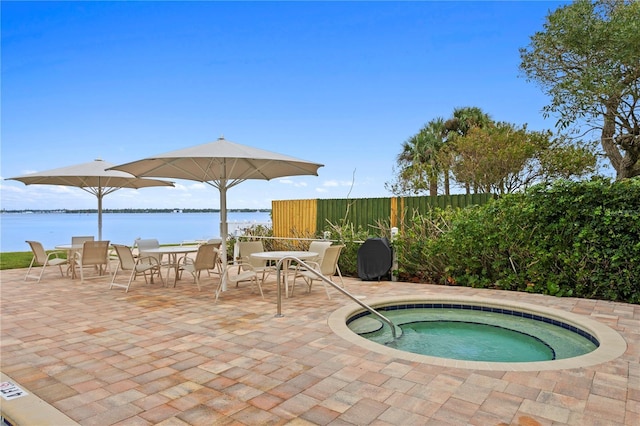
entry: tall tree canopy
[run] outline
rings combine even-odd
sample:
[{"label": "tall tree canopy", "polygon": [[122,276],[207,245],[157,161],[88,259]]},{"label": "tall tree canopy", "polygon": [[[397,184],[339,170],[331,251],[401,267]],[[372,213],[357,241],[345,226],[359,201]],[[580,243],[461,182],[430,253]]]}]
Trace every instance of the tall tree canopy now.
[{"label": "tall tree canopy", "polygon": [[439,161],[439,152],[444,145],[445,130],[443,118],[436,118],[427,123],[417,134],[411,137],[402,144],[402,150],[397,159],[397,178],[395,182],[386,184],[387,188],[395,194],[418,194],[428,189],[430,196],[436,196],[438,192],[438,184],[443,173],[443,166]]},{"label": "tall tree canopy", "polygon": [[564,129],[574,126],[600,131],[600,143],[619,179],[640,176],[640,108],[638,103],[640,96],[640,2],[629,0],[579,0],[548,14],[543,31],[533,34],[529,47],[520,49],[521,61],[520,67],[529,81],[536,81],[551,98],[551,103],[544,108],[545,115],[559,114],[559,126]]},{"label": "tall tree canopy", "polygon": [[526,125],[519,127],[510,123],[495,122],[478,107],[455,108],[451,119],[436,118],[430,121],[416,134],[402,144],[402,150],[398,157],[396,181],[385,185],[395,195],[417,195],[429,191],[430,196],[437,195],[440,182],[444,184],[444,194],[449,195],[449,179],[464,187],[468,193],[487,192],[503,194],[525,189],[533,184],[558,178],[574,178],[593,173],[597,163],[593,148],[581,142],[572,142],[563,137],[554,138],[550,131],[538,132],[528,131]]},{"label": "tall tree canopy", "polygon": [[499,122],[487,124],[483,127],[472,127],[465,136],[456,135],[450,142],[456,157],[452,170],[457,182],[462,183],[478,192],[505,194],[523,190],[536,183],[551,181],[558,178],[574,178],[594,173],[597,161],[595,156],[589,148],[579,143],[570,143],[563,137],[553,138],[550,131],[540,132],[527,131],[526,125],[520,128],[508,123]]}]

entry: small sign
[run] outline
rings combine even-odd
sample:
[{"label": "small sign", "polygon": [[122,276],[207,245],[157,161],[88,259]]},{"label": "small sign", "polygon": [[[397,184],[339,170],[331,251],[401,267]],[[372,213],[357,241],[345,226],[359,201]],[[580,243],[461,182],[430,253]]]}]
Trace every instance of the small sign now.
[{"label": "small sign", "polygon": [[0,393],[4,400],[10,400],[14,399],[28,395],[28,393],[15,384],[11,382],[0,382]]}]

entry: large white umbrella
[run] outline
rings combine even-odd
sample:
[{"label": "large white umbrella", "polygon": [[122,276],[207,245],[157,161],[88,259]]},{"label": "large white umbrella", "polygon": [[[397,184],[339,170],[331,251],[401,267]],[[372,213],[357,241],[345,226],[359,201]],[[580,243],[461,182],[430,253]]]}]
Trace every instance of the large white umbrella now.
[{"label": "large white umbrella", "polygon": [[257,179],[268,180],[279,177],[301,175],[317,175],[317,170],[324,165],[298,159],[284,155],[231,142],[221,137],[217,141],[153,156],[114,167],[113,169],[128,172],[139,177],[160,177],[191,180],[205,183],[218,188],[220,197],[220,236],[222,240],[221,257],[226,264],[226,242],[228,235],[226,194],[228,189],[237,185],[248,179]]},{"label": "large white umbrella", "polygon": [[121,188],[137,189],[146,187],[169,186],[175,186],[172,182],[160,180],[139,178],[123,171],[107,170],[115,165],[100,159],[97,159],[91,162],[14,177],[7,179],[20,181],[27,185],[36,184],[56,185],[77,187],[96,196],[98,201],[98,239],[102,240],[102,200],[104,196],[112,193]]}]

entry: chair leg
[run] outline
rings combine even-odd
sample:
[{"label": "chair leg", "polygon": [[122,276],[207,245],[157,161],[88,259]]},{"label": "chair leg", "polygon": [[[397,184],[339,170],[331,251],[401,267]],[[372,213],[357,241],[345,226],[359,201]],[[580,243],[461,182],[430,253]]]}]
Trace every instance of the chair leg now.
[{"label": "chair leg", "polygon": [[125,291],[125,293],[128,293],[128,291],[133,280],[136,274],[135,267],[134,269],[129,277],[129,278]]},{"label": "chair leg", "polygon": [[45,261],[45,262],[42,266],[41,272],[38,279],[38,281],[39,283],[41,279],[45,270],[47,265],[47,261]]},{"label": "chair leg", "polygon": [[[325,289],[326,293],[328,297],[328,299],[331,299],[330,293],[329,292],[327,283],[322,280],[323,285]],[[325,278],[329,279],[328,277]]]},{"label": "chair leg", "polygon": [[343,278],[341,274],[340,268],[338,267],[336,267],[336,271],[339,277],[341,284],[342,288],[346,288],[344,283]]},{"label": "chair leg", "polygon": [[35,261],[35,256],[34,256],[30,264],[27,272],[25,276],[24,281],[27,281],[27,278],[29,278],[30,272]]},{"label": "chair leg", "polygon": [[200,282],[199,277],[200,279],[200,271],[195,271],[194,273],[194,277],[198,290],[201,291]]},{"label": "chair leg", "polygon": [[119,263],[116,267],[116,268],[112,277],[112,279],[111,283],[109,287],[109,289],[112,289],[115,284],[115,280],[119,269]]},{"label": "chair leg", "polygon": [[255,276],[254,275],[253,280],[255,284],[258,288],[263,299],[264,299],[264,296],[262,288],[260,282],[258,280],[257,276]]},{"label": "chair leg", "polygon": [[[300,277],[301,277],[304,283],[307,287],[307,292],[309,293],[311,292],[311,288],[313,281],[313,279],[305,277],[306,276],[298,276]],[[291,297],[293,297],[297,276],[294,276],[294,279],[292,284],[291,293]]]},{"label": "chair leg", "polygon": [[[290,296],[293,297],[294,293],[297,276],[298,275],[294,275],[294,276],[291,287],[291,291]],[[288,292],[288,290],[285,286],[285,291]],[[288,295],[287,297],[289,297]],[[279,286],[279,283],[278,284]]]}]

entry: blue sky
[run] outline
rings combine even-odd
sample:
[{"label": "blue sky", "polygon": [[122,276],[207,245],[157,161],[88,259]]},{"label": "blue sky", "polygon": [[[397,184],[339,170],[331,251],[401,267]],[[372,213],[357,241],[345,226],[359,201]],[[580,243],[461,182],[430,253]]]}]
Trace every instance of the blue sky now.
[{"label": "blue sky", "polygon": [[[434,117],[448,118],[456,107],[479,106],[495,120],[528,125],[531,130],[553,129],[555,120],[542,118],[541,110],[548,100],[536,85],[519,76],[519,48],[528,46],[530,36],[541,29],[547,14],[567,2],[165,2],[1,2],[2,59],[1,128],[1,208],[10,209],[96,208],[96,198],[76,188],[22,184],[5,178],[100,159],[119,164],[217,139],[221,134],[228,140],[324,164],[317,177],[310,176],[246,182],[228,191],[228,208],[270,208],[272,200],[295,199],[389,197],[384,183],[393,180],[393,167],[402,143]],[[103,208],[220,208],[216,189],[192,181],[176,181],[176,188],[121,190],[105,198]]]}]

